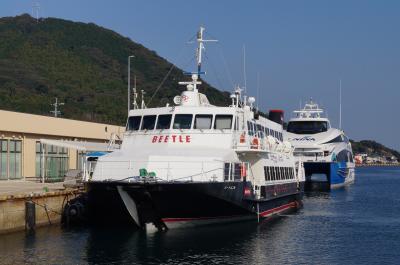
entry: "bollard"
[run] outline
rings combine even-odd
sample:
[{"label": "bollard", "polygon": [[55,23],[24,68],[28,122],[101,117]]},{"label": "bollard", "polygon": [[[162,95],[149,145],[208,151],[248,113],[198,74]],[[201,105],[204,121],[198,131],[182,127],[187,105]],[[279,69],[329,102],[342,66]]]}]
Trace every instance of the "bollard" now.
[{"label": "bollard", "polygon": [[26,201],[25,204],[25,230],[28,232],[34,232],[35,230],[36,222],[35,203],[31,201]]}]

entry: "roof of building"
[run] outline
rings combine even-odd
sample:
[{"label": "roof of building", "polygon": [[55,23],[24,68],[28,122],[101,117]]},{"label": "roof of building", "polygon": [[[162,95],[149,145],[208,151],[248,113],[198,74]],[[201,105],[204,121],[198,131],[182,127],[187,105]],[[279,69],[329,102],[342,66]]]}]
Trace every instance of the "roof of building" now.
[{"label": "roof of building", "polygon": [[125,129],[124,127],[114,125],[90,122],[61,118],[51,117],[31,114],[15,112],[0,110],[0,131],[44,135],[64,137],[71,137],[93,139],[101,139],[108,140],[113,133],[121,136]]}]

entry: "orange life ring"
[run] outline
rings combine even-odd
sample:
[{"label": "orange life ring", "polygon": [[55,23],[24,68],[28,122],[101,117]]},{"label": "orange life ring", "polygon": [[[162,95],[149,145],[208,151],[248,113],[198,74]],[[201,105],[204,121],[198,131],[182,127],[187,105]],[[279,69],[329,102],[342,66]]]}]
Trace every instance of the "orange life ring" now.
[{"label": "orange life ring", "polygon": [[259,140],[256,136],[255,138],[253,138],[251,146],[252,149],[258,149],[259,147]]},{"label": "orange life ring", "polygon": [[241,134],[240,139],[240,143],[245,143],[245,134],[243,134],[245,133]]}]

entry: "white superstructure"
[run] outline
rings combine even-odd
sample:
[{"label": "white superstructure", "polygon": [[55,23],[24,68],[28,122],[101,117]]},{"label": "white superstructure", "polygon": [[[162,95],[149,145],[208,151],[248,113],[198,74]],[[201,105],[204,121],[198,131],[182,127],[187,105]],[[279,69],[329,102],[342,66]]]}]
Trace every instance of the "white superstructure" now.
[{"label": "white superstructure", "polygon": [[[294,111],[295,116],[289,120],[287,129],[284,135],[284,139],[290,142],[294,148],[294,155],[302,159],[303,162],[306,163],[306,175],[310,175],[313,171],[307,172],[307,164],[314,163],[337,163],[337,172],[339,176],[344,176],[342,183],[338,178],[338,183],[332,183],[334,187],[339,185],[354,181],[354,166],[353,155],[350,141],[341,129],[332,128],[329,119],[323,116],[323,109],[319,107],[316,103],[311,100],[302,109]],[[335,172],[331,172],[332,176],[331,182],[335,177]]]},{"label": "white superstructure", "polygon": [[257,114],[253,106],[255,99],[251,97],[242,96],[241,89],[237,88],[231,96],[231,105],[224,107],[218,107],[210,104],[206,96],[199,91],[202,57],[204,28],[200,28],[197,39],[199,45],[197,51],[197,72],[190,74],[191,80],[179,83],[187,88],[181,95],[174,98],[174,105],[155,108],[130,109],[127,128],[120,150],[99,158],[94,173],[89,181],[137,181],[141,177],[140,172],[144,172],[159,182],[217,182],[236,181],[246,177],[251,181],[258,197],[262,196],[259,186],[273,185],[280,183],[304,182],[303,165],[293,156],[291,143],[283,141],[283,132],[282,125],[269,120]]}]

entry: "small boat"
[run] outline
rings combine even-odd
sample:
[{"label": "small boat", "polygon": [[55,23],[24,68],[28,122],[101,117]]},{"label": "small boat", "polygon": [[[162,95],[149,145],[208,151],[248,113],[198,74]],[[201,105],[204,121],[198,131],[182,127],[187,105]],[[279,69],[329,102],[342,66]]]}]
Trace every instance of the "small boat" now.
[{"label": "small boat", "polygon": [[323,116],[324,110],[318,106],[319,105],[311,100],[302,109],[294,111],[295,117],[289,120],[285,134],[285,139],[290,142],[294,147],[294,155],[302,159],[304,165],[306,177],[306,189],[314,190],[316,189],[329,190],[333,188],[341,187],[354,182],[355,176],[355,166],[351,144],[348,138],[342,130],[331,127],[329,119]]},{"label": "small boat", "polygon": [[248,220],[259,220],[298,209],[302,204],[304,180],[304,170],[302,162],[293,156],[293,149],[289,142],[283,142],[282,111],[270,111],[269,119],[259,114],[254,107],[255,98],[242,95],[242,90],[237,87],[231,97],[231,105],[223,107],[211,105],[205,94],[200,92],[201,86],[200,76],[205,73],[201,71],[202,53],[204,46],[204,27],[197,33],[197,71],[189,73],[190,79],[179,83],[186,86],[186,90],[174,98],[174,104],[155,108],[135,108],[129,111],[126,131],[120,149],[98,158],[93,174],[87,182],[88,191],[87,196],[88,210],[91,220],[107,222],[130,223],[140,227],[155,227],[160,230],[181,226]]}]

